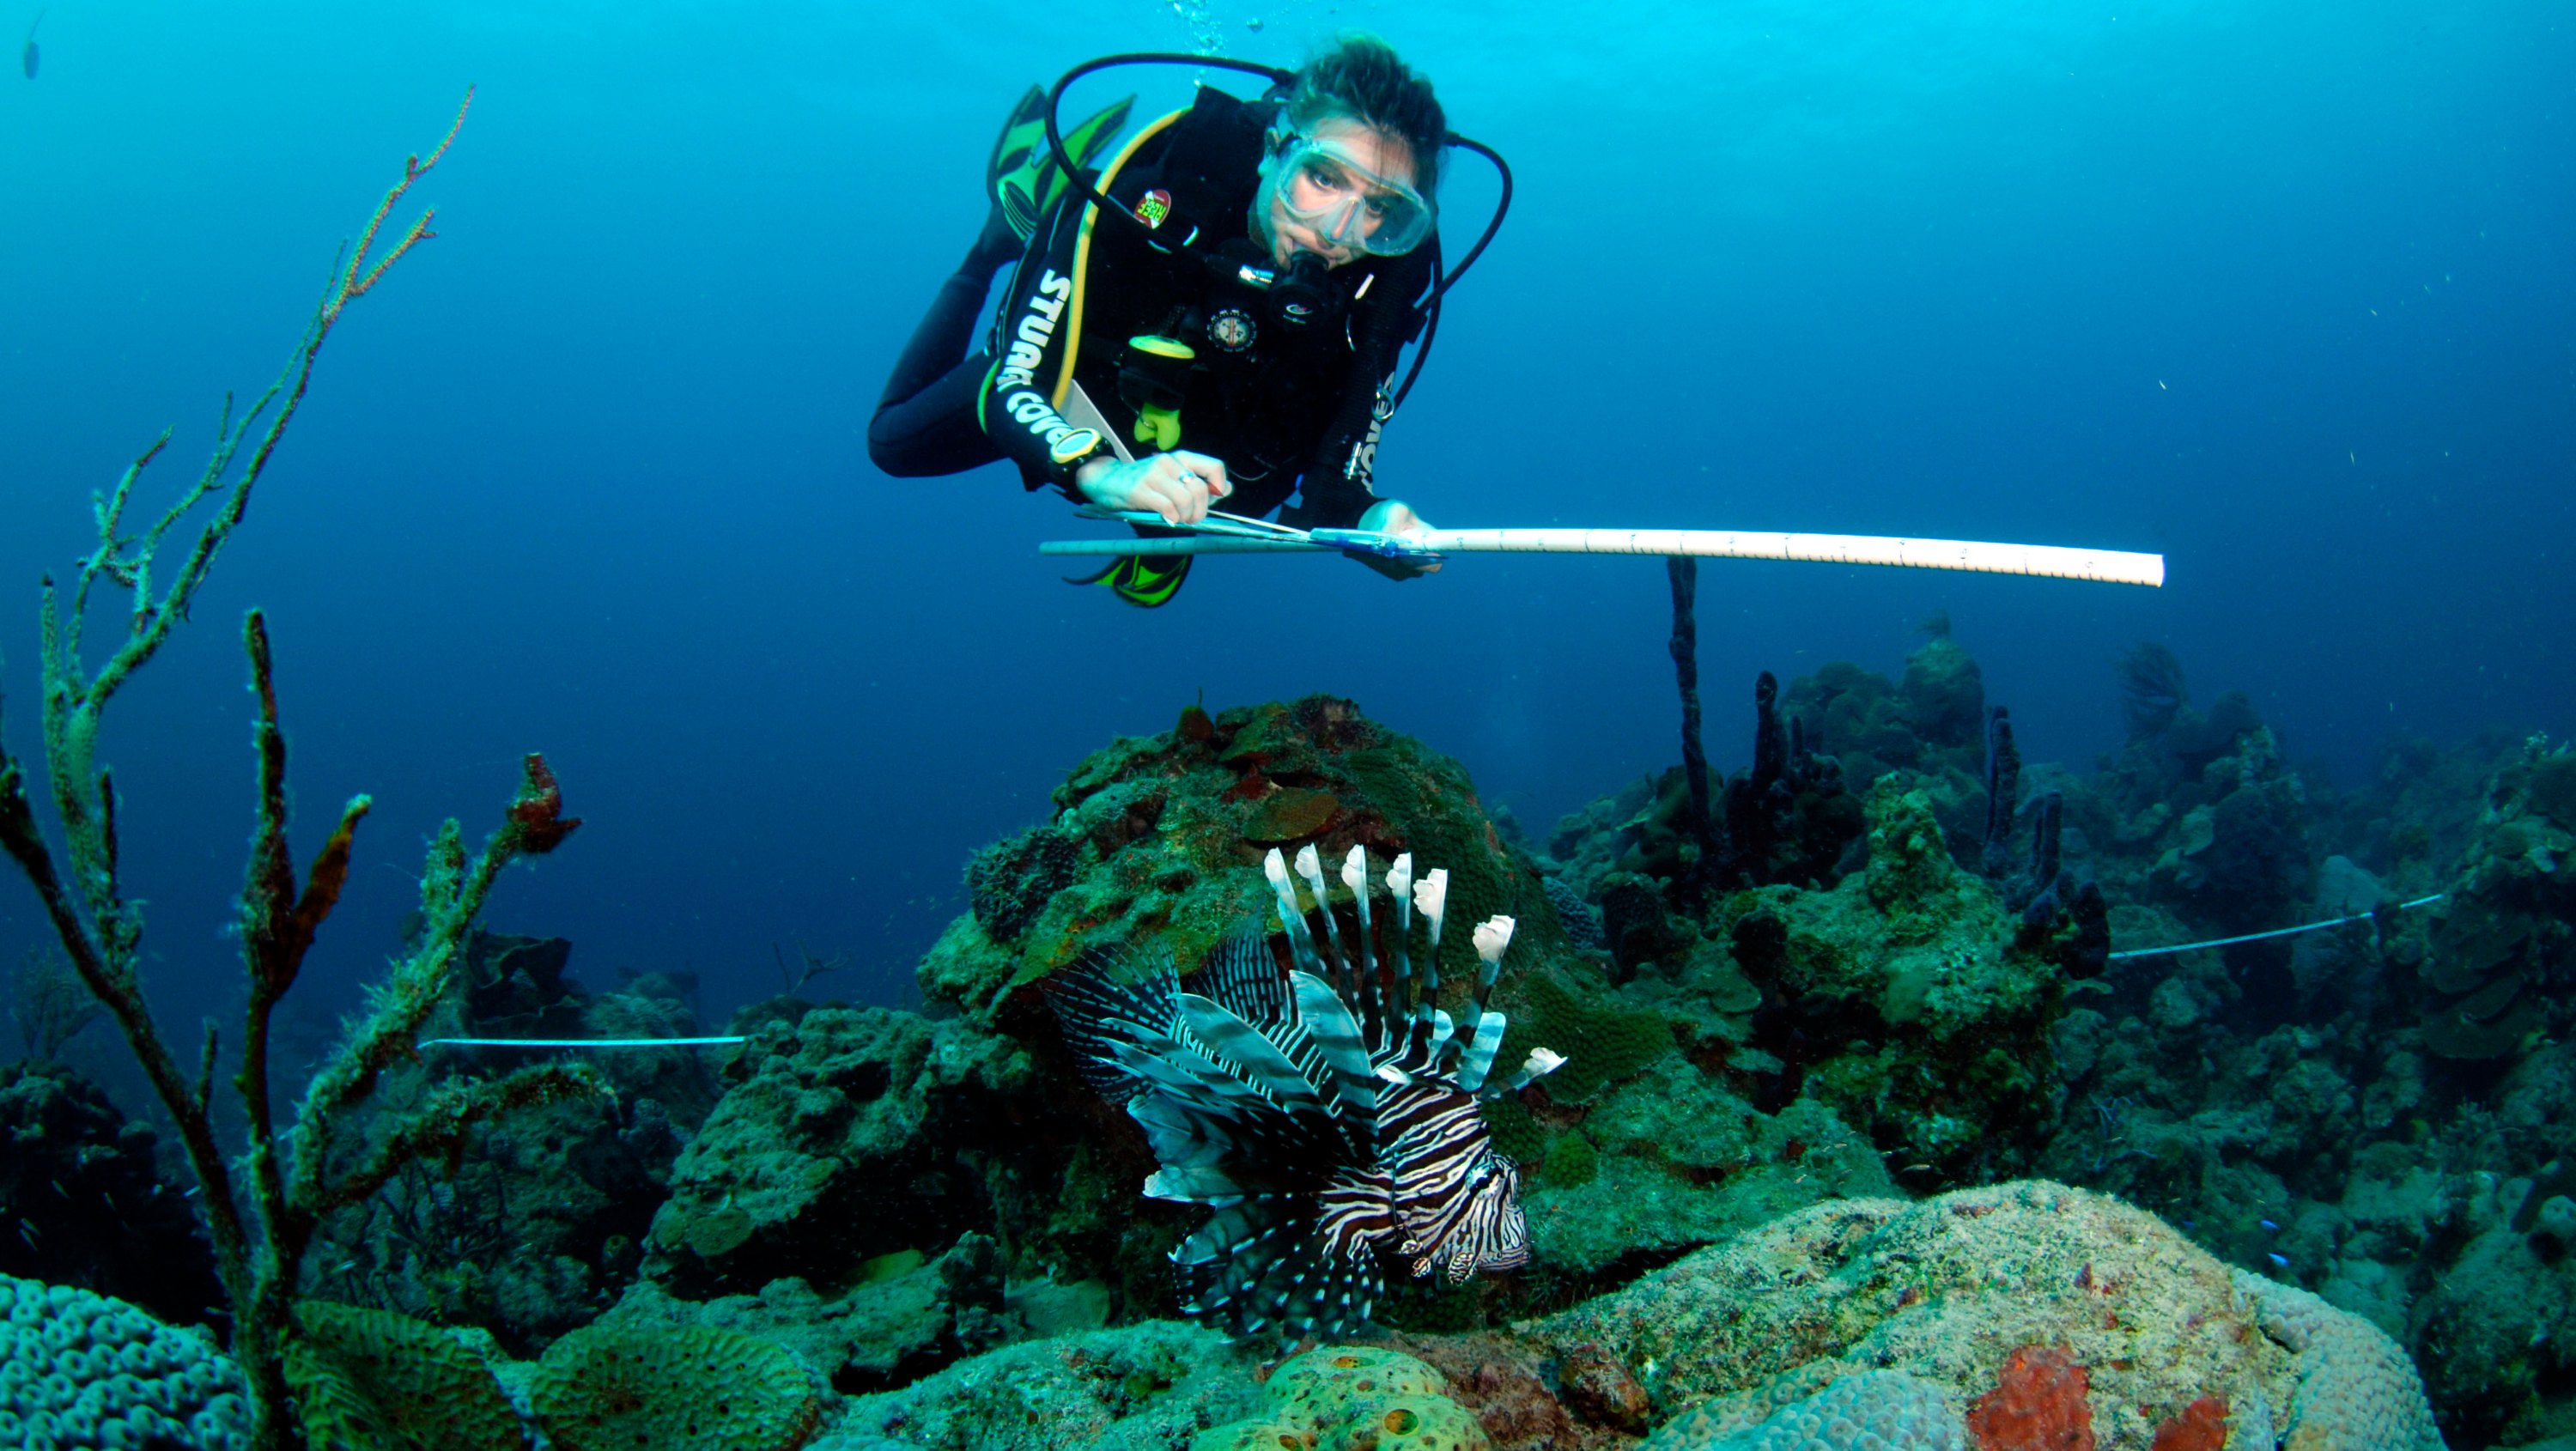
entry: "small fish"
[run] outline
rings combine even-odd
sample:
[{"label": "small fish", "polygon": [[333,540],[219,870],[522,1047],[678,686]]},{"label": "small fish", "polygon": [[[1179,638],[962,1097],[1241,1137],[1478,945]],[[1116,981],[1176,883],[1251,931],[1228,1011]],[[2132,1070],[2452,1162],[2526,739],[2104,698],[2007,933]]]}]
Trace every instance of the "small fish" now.
[{"label": "small fish", "polygon": [[34,22],[32,22],[22,49],[22,70],[25,78],[31,81],[37,78],[39,66],[39,46],[35,38],[37,29],[46,12],[40,11]]},{"label": "small fish", "polygon": [[[1265,862],[1297,969],[1281,972],[1264,932],[1248,931],[1214,953],[1183,988],[1168,950],[1158,943],[1126,956],[1096,955],[1054,976],[1050,1002],[1089,1082],[1142,1126],[1160,1167],[1143,1185],[1148,1197],[1203,1204],[1215,1212],[1171,1253],[1188,1315],[1240,1337],[1343,1338],[1367,1327],[1389,1261],[1422,1278],[1439,1269],[1450,1284],[1526,1264],[1530,1250],[1517,1166],[1493,1148],[1476,1100],[1516,1090],[1564,1060],[1541,1048],[1509,1079],[1492,1073],[1505,1022],[1485,1005],[1513,923],[1498,916],[1474,931],[1483,968],[1467,1023],[1437,1009],[1437,955],[1448,874],[1434,871],[1415,884],[1408,853],[1385,878],[1398,910],[1387,929],[1385,974],[1373,949],[1365,855],[1355,847],[1341,875],[1356,897],[1357,934],[1347,938],[1328,910],[1318,913],[1330,960],[1320,951],[1278,850]],[[1405,947],[1418,901],[1433,948],[1417,986]],[[1298,869],[1319,904],[1327,893],[1312,846],[1298,854]]]},{"label": "small fish", "polygon": [[2269,1252],[2266,1257],[2278,1268],[2283,1269],[2289,1268],[2291,1262],[2286,1256],[2277,1252]]},{"label": "small fish", "polygon": [[2261,1227],[2267,1231],[2278,1232],[2280,1227],[2277,1223],[2267,1218],[2258,1221]]}]

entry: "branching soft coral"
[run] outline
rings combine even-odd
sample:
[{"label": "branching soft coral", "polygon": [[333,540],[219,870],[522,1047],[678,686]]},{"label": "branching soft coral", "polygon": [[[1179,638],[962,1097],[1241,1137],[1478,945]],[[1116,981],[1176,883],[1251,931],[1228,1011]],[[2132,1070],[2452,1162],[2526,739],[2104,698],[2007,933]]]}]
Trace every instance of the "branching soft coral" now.
[{"label": "branching soft coral", "polygon": [[[492,1081],[451,1081],[364,1146],[341,1143],[384,1069],[413,1058],[418,1028],[452,985],[465,938],[500,871],[514,860],[553,851],[580,823],[563,815],[560,790],[540,756],[526,757],[525,786],[483,848],[470,856],[453,820],[436,837],[421,885],[426,929],[308,1091],[289,1130],[271,1121],[268,1050],[271,1019],[346,885],[356,829],[372,805],[364,795],[349,802],[321,851],[299,878],[287,840],[286,750],[266,619],[252,611],[243,633],[256,702],[257,818],[240,910],[242,952],[250,986],[237,1087],[249,1121],[248,1155],[235,1162],[215,1137],[213,1097],[217,1042],[210,1025],[193,1080],[151,1017],[141,980],[142,910],[119,881],[117,799],[111,773],[96,762],[100,714],[119,688],[156,653],[188,609],[303,399],[321,345],[347,305],[379,283],[393,263],[431,235],[426,211],[372,264],[368,253],[391,212],[442,157],[465,117],[465,107],[429,158],[412,157],[341,264],[286,370],[238,420],[228,402],[207,467],[147,529],[128,534],[122,521],[136,481],[169,441],[166,433],[131,464],[94,510],[99,546],[79,564],[67,611],[49,579],[42,614],[42,716],[47,782],[69,865],[66,872],[36,817],[22,763],[0,746],[0,844],[32,885],[81,983],[115,1018],[177,1130],[203,1191],[197,1198],[233,1315],[233,1354],[250,1381],[259,1451],[289,1451],[304,1444],[281,1367],[300,1267],[318,1225],[332,1213],[371,1195],[410,1162],[456,1158],[472,1125],[501,1114],[601,1090],[587,1070],[538,1066]],[[102,580],[129,593],[123,640],[93,671],[81,647],[92,587]],[[154,565],[176,529],[209,500],[214,505],[167,584],[156,592]]]}]

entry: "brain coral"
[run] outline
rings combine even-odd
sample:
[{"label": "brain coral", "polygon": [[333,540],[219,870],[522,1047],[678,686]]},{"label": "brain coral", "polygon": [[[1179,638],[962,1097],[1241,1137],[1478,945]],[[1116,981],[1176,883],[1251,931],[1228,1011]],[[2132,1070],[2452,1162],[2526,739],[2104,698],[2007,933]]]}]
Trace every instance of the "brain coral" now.
[{"label": "brain coral", "polygon": [[1903,1373],[1861,1370],[1836,1376],[1811,1395],[1797,1395],[1814,1377],[1792,1375],[1759,1392],[1700,1407],[1661,1428],[1648,1438],[1639,1451],[1965,1451],[1960,1422],[1936,1388]]},{"label": "brain coral", "polygon": [[2238,1269],[2235,1284],[2265,1333],[2298,1354],[2297,1387],[2291,1398],[2282,1443],[2290,1451],[2444,1451],[2414,1366],[2395,1342],[2368,1321],[2338,1309],[2313,1294]]},{"label": "brain coral", "polygon": [[392,1312],[307,1300],[295,1309],[299,1335],[289,1348],[287,1370],[309,1443],[333,1451],[502,1451],[525,1444],[518,1418],[488,1366],[451,1331]]},{"label": "brain coral", "polygon": [[0,1445],[16,1451],[110,1451],[154,1445],[181,1445],[204,1451],[247,1451],[251,1418],[237,1372],[203,1332],[169,1328],[127,1303],[69,1287],[0,1275]]},{"label": "brain coral", "polygon": [[[2108,1197],[2030,1180],[1912,1202],[1862,1199],[1821,1203],[1694,1254],[1616,1293],[1521,1327],[1553,1350],[1596,1344],[1618,1356],[1666,1413],[1749,1389],[1791,1370],[1896,1369],[1939,1387],[1954,1406],[1967,1406],[1996,1386],[2013,1352],[2032,1345],[2059,1347],[2088,1374],[2093,1433],[2100,1451],[2150,1451],[2155,1431],[2205,1395],[2224,1400],[2241,1445],[2268,1446],[2274,1407],[2287,1407],[2296,1451],[2434,1451],[2419,1384],[2401,1354],[2357,1320],[2302,1294],[2235,1273],[2151,1215]],[[2363,1407],[2348,1418],[2327,1404]]]},{"label": "brain coral", "polygon": [[822,1406],[812,1376],[796,1358],[767,1339],[703,1326],[673,1331],[626,1331],[589,1327],[565,1336],[547,1350],[530,1385],[530,1405],[557,1451],[793,1451],[813,1436]]}]

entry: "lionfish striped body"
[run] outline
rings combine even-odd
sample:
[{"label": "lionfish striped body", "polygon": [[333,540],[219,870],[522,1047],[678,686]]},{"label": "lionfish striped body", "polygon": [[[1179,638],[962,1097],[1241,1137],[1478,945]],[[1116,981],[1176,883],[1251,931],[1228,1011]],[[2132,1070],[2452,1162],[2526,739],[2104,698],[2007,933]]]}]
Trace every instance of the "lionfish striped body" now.
[{"label": "lionfish striped body", "polygon": [[[1499,916],[1475,929],[1482,971],[1465,1031],[1435,1005],[1446,872],[1414,882],[1408,854],[1384,878],[1397,903],[1383,972],[1374,949],[1365,856],[1355,847],[1340,874],[1355,898],[1359,929],[1347,954],[1312,846],[1296,858],[1324,928],[1319,947],[1278,850],[1266,862],[1296,967],[1282,974],[1259,931],[1220,948],[1183,991],[1167,951],[1156,945],[1134,960],[1096,957],[1057,978],[1052,1003],[1089,1080],[1142,1126],[1161,1166],[1144,1184],[1147,1196],[1208,1205],[1215,1213],[1172,1252],[1188,1314],[1241,1336],[1338,1337],[1366,1326],[1390,1261],[1417,1278],[1439,1270],[1451,1284],[1528,1260],[1517,1167],[1493,1149],[1475,1101],[1515,1090],[1564,1060],[1540,1048],[1508,1082],[1488,1082],[1506,1022],[1486,1005],[1513,923]],[[1417,981],[1405,946],[1417,904],[1426,918],[1432,950]]]}]

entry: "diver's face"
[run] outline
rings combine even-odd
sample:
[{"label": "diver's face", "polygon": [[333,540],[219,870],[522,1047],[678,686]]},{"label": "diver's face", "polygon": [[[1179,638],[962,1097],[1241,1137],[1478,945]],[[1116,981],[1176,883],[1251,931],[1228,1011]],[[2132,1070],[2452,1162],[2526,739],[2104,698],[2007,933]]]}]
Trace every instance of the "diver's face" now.
[{"label": "diver's face", "polygon": [[[1293,213],[1287,203],[1288,188],[1299,184],[1296,177],[1279,177],[1261,193],[1267,200],[1266,220],[1274,264],[1284,267],[1298,252],[1312,252],[1336,268],[1362,254],[1358,247],[1326,235]],[[1403,139],[1348,118],[1332,116],[1307,128],[1312,138],[1339,150],[1360,167],[1382,176],[1404,178],[1415,176],[1413,152]],[[1363,237],[1377,225],[1364,203],[1332,225],[1358,228]]]}]

